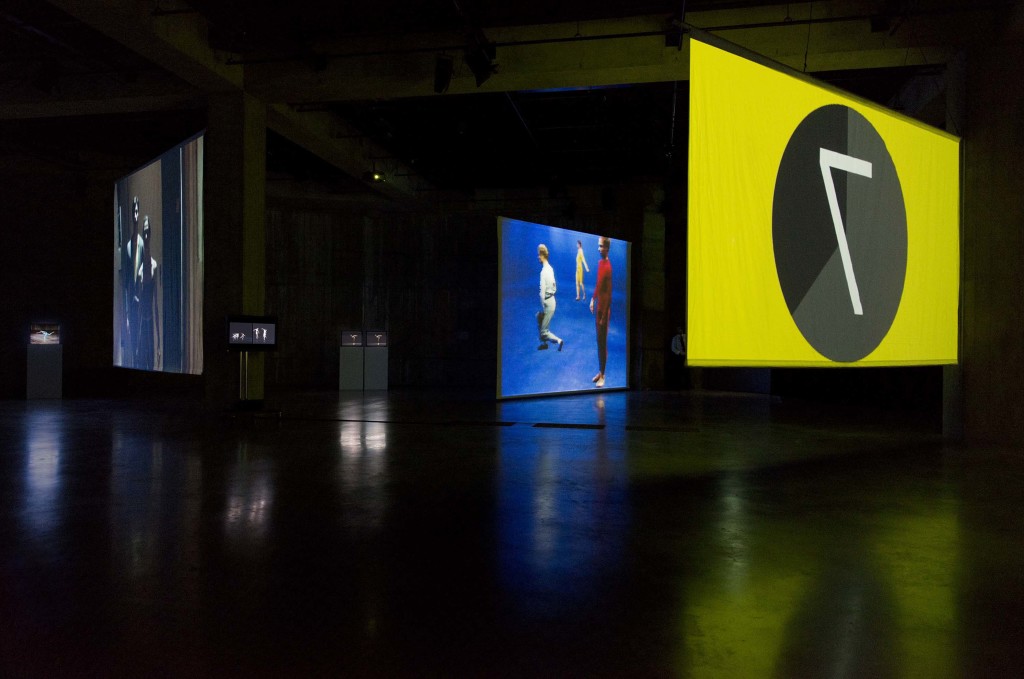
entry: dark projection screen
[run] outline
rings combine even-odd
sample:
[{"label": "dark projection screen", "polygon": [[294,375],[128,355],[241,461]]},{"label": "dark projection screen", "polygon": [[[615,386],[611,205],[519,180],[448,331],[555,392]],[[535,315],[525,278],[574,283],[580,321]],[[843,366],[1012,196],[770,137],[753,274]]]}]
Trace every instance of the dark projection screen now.
[{"label": "dark projection screen", "polygon": [[200,375],[203,369],[202,332],[203,292],[203,135],[199,134],[179,144],[148,164],[116,182],[114,191],[113,296],[113,364],[118,367]]},{"label": "dark projection screen", "polygon": [[[499,217],[498,222],[499,256],[499,333],[497,394],[499,398],[628,387],[630,243],[609,237],[604,249],[599,235]],[[546,252],[547,268],[538,257],[541,244]]]}]

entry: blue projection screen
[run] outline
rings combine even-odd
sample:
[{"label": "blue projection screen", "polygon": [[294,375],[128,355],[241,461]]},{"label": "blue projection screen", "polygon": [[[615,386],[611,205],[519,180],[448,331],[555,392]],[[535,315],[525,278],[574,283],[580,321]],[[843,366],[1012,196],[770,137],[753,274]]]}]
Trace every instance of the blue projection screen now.
[{"label": "blue projection screen", "polygon": [[[607,258],[603,266],[599,235],[500,217],[498,221],[499,260],[498,398],[628,388],[629,353],[630,242],[608,238]],[[537,253],[540,245],[546,246],[550,271],[545,272]],[[610,293],[595,295],[600,275],[603,288],[610,288]],[[605,362],[602,374],[602,349]]]},{"label": "blue projection screen", "polygon": [[203,138],[200,134],[169,150],[158,158],[115,183],[114,200],[113,284],[113,365],[125,368],[201,375],[203,368],[202,326],[203,299]]}]

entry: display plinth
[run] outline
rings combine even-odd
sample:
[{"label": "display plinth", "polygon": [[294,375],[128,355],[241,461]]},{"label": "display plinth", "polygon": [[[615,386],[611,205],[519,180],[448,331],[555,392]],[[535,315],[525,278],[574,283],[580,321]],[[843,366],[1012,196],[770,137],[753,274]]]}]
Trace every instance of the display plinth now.
[{"label": "display plinth", "polygon": [[26,399],[62,399],[62,345],[29,344],[27,350]]},{"label": "display plinth", "polygon": [[339,360],[339,390],[362,390],[364,386],[364,346],[341,346]]},{"label": "display plinth", "polygon": [[363,388],[367,390],[388,390],[388,346],[379,347],[369,346],[365,348]]}]

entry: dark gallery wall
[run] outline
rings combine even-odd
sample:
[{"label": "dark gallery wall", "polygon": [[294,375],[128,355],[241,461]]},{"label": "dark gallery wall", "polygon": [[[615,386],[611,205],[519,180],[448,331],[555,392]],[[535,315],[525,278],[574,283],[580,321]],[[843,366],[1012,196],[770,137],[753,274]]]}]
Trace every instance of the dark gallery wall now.
[{"label": "dark gallery wall", "polygon": [[[86,391],[89,382],[102,379],[97,369],[102,355],[111,364],[112,352],[112,188],[117,175],[43,159],[21,157],[5,160],[0,178],[3,189],[2,209],[4,225],[0,231],[0,287],[4,292],[0,340],[4,359],[0,363],[0,381],[3,397],[25,397],[28,324],[35,321],[60,322],[63,336],[63,361],[65,366],[90,366],[85,371],[65,371],[65,394]],[[91,205],[104,206],[102,214],[90,209]]]},{"label": "dark gallery wall", "polygon": [[[650,192],[643,184],[617,188],[623,200],[600,200],[591,189],[576,189],[571,196],[557,202],[542,198],[490,201],[485,208],[468,201],[442,206],[434,204],[404,205],[382,199],[373,203],[320,200],[267,200],[267,312],[279,317],[281,349],[267,357],[266,387],[337,387],[341,332],[352,329],[389,331],[389,381],[393,387],[469,388],[494,391],[496,377],[498,254],[496,218],[500,215],[609,235],[634,241],[634,264],[641,255],[644,216],[642,196]],[[633,285],[636,300],[639,284]]]},{"label": "dark gallery wall", "polygon": [[384,200],[374,209],[358,209],[275,206],[267,212],[267,312],[279,317],[280,350],[267,357],[267,386],[336,387],[338,383],[339,348],[344,330],[385,330],[389,332],[390,382],[397,386],[485,386],[494,371],[497,271],[494,226],[487,218],[459,215],[445,218],[408,211],[392,211]]}]

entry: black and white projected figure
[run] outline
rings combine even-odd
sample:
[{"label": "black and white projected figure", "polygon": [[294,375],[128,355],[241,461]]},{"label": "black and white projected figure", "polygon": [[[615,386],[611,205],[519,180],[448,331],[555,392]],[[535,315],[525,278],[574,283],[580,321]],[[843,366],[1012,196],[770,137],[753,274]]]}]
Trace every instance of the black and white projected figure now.
[{"label": "black and white projected figure", "polygon": [[135,367],[149,370],[155,368],[155,359],[159,352],[157,344],[159,340],[157,308],[158,304],[156,280],[158,265],[156,259],[151,256],[151,230],[148,214],[143,219],[142,230],[135,235],[133,259],[133,294],[132,303],[135,310]]},{"label": "black and white projected figure", "polygon": [[155,288],[151,285],[153,272],[151,266],[155,271],[156,261],[149,256],[149,218],[145,215],[140,228],[140,203],[137,195],[133,200],[132,231],[126,250],[129,262],[130,282],[126,289],[128,292],[126,325],[128,340],[127,344],[133,357],[132,367],[144,369],[152,369],[155,338],[153,304],[155,304]]},{"label": "black and white projected figure", "polygon": [[884,140],[864,116],[848,107],[836,104],[819,108],[805,117],[791,136],[780,163],[774,192],[772,232],[776,269],[785,300],[796,325],[812,347],[833,362],[856,362],[871,353],[884,339],[895,318],[903,292],[907,263],[907,220],[901,183]]},{"label": "black and white projected figure", "polygon": [[138,231],[139,207],[139,200],[136,195],[132,200],[131,226],[127,226],[124,221],[120,206],[118,208],[118,262],[121,293],[119,302],[121,307],[120,312],[123,317],[121,335],[120,350],[123,362],[130,356],[134,357],[134,349],[133,334],[137,321],[133,322],[134,302],[134,286],[133,243]]}]

